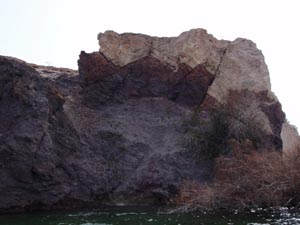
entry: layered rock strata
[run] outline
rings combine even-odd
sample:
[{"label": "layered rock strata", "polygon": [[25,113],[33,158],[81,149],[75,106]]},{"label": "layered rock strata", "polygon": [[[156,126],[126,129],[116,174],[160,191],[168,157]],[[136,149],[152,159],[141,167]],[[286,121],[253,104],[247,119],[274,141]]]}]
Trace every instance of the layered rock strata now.
[{"label": "layered rock strata", "polygon": [[[80,74],[87,84],[84,90],[88,100],[94,97],[99,101],[104,102],[103,98],[111,99],[111,93],[114,92],[115,100],[120,101],[133,97],[164,97],[171,101],[180,102],[184,105],[194,107],[210,108],[214,105],[228,102],[229,93],[234,92],[238,94],[248,91],[254,93],[257,97],[248,107],[261,122],[267,132],[280,142],[281,124],[285,121],[285,116],[281,109],[281,105],[271,90],[268,69],[261,52],[251,40],[239,38],[232,42],[217,39],[202,29],[196,29],[182,33],[178,37],[162,38],[130,33],[119,34],[112,31],[107,31],[98,35],[100,50],[91,54],[81,53],[79,63]],[[90,93],[95,91],[94,85],[107,86],[107,76],[111,81],[113,77],[116,81],[116,93],[112,86],[106,95],[107,89],[99,87],[96,95]]]},{"label": "layered rock strata", "polygon": [[261,52],[252,41],[245,39],[239,38],[232,42],[220,40],[218,40],[208,33],[203,29],[196,29],[182,33],[177,37],[165,38],[161,38],[144,35],[127,33],[123,34],[118,34],[112,31],[98,34],[99,45],[101,46],[100,51],[106,58],[116,65],[123,66],[136,61],[145,57],[150,56],[165,64],[170,65],[176,71],[182,63],[192,68],[201,65],[217,78],[207,93],[219,101],[223,101],[229,90],[238,90],[249,89],[258,92],[267,90],[272,97],[274,96],[271,92],[271,88],[268,70]]},{"label": "layered rock strata", "polygon": [[268,72],[263,56],[252,41],[240,39],[231,42],[218,40],[204,30],[198,29],[183,33],[177,37],[161,38],[138,34],[120,34],[110,31],[99,34],[100,51],[88,54],[82,51],[79,61],[79,72],[67,69],[30,65],[20,60],[0,56],[0,212],[43,208],[47,209],[68,208],[84,206],[95,207],[105,204],[164,204],[176,194],[182,181],[187,179],[203,183],[211,178],[212,161],[208,160],[199,162],[185,152],[185,148],[182,142],[186,131],[183,124],[195,114],[195,109],[204,118],[208,118],[212,110],[225,103],[235,104],[235,97],[240,95],[251,96],[251,101],[243,104],[243,112],[259,119],[268,135],[267,142],[269,148],[281,149],[282,143],[280,135],[285,118],[280,104],[271,91]]}]

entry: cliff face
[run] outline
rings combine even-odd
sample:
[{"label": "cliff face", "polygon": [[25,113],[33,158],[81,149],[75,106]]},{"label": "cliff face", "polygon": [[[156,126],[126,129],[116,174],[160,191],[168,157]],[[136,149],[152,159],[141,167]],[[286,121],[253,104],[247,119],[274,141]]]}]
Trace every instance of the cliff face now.
[{"label": "cliff face", "polygon": [[267,91],[272,96],[268,70],[261,52],[252,41],[239,38],[232,42],[214,39],[214,37],[202,29],[195,29],[181,34],[177,37],[165,38],[160,38],[137,34],[118,34],[112,31],[98,34],[99,43],[101,47],[100,52],[115,65],[124,66],[143,58],[148,57],[153,57],[163,64],[169,65],[176,71],[183,64],[193,68],[201,65],[217,78],[214,82],[207,93],[221,102],[230,89],[237,90],[248,89],[256,92]]},{"label": "cliff face", "polygon": [[[212,103],[222,104],[228,101],[229,93],[235,92],[239,94],[246,91],[256,94],[256,102],[249,107],[260,121],[266,130],[280,139],[281,126],[285,117],[281,110],[281,106],[277,99],[271,91],[268,69],[261,52],[252,41],[239,38],[232,42],[215,39],[203,29],[195,29],[181,34],[177,37],[161,38],[144,35],[127,33],[123,34],[118,34],[112,31],[98,34],[100,48],[99,52],[89,54],[81,53],[79,63],[79,70],[82,77],[87,83],[97,80],[96,85],[107,81],[106,75],[111,81],[113,76],[119,80],[119,85],[114,82],[117,86],[117,95],[124,99],[128,99],[135,95],[139,97],[161,97],[193,107],[206,106],[212,107]],[[87,84],[85,88],[87,95],[94,84]],[[103,87],[97,90],[103,92]],[[102,99],[97,95],[97,100]],[[93,98],[89,95],[88,99]]]},{"label": "cliff face", "polygon": [[231,103],[232,109],[237,103],[236,96],[241,96],[248,101],[239,101],[244,115],[248,115],[260,121],[265,132],[264,147],[281,149],[282,143],[280,136],[282,123],[286,120],[280,104],[271,91],[267,67],[262,54],[251,41],[243,39],[232,41],[219,41],[202,29],[198,29],[183,33],[177,37],[167,38],[152,37],[139,34],[120,34],[110,31],[99,34],[100,51],[89,54],[81,52],[79,62],[79,72],[66,69],[29,65],[22,61],[6,57],[0,57],[0,212],[39,208],[69,208],[77,206],[97,206],[103,204],[156,204],[165,203],[176,194],[182,180],[208,181],[211,177],[212,160],[198,161],[185,151],[184,138],[187,132],[184,124],[194,116],[196,110],[203,121],[208,121],[212,112],[223,104]]}]

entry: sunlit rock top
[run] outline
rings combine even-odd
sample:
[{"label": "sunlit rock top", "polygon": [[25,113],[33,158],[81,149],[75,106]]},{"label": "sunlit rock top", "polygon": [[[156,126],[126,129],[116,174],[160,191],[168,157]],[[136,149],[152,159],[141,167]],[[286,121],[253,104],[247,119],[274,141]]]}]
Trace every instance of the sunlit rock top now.
[{"label": "sunlit rock top", "polygon": [[215,79],[207,93],[222,103],[229,90],[239,90],[248,89],[256,92],[267,91],[269,96],[275,99],[271,92],[271,88],[268,69],[261,51],[257,49],[256,45],[250,40],[239,38],[232,42],[216,39],[204,29],[194,29],[183,33],[176,37],[153,37],[146,35],[129,33],[119,34],[113,31],[107,31],[98,35],[100,51],[105,57],[116,65],[123,66],[136,61],[147,56],[151,56],[166,64],[171,65],[176,72],[180,64],[185,64],[193,68],[199,65],[204,65],[206,69],[214,75]]}]

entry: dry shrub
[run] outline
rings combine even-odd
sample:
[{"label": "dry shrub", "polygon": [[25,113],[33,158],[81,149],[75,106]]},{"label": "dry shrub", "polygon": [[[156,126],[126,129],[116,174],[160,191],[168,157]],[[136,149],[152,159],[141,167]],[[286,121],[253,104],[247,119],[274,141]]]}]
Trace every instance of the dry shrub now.
[{"label": "dry shrub", "polygon": [[221,157],[217,160],[215,172],[215,179],[216,181],[214,185],[218,195],[216,198],[220,206],[225,208],[232,207],[237,208],[252,207],[277,205],[281,204],[282,196],[287,188],[284,175],[284,165],[281,156],[276,152],[260,153],[252,152],[248,154],[235,155],[233,158],[225,157]]},{"label": "dry shrub", "polygon": [[209,185],[205,184],[200,184],[196,182],[185,182],[181,185],[180,190],[180,194],[178,195],[173,199],[172,198],[172,203],[178,206],[179,207],[174,210],[177,211],[182,212],[206,209],[213,209],[214,207],[213,202],[214,204],[214,193],[215,191],[213,187]]},{"label": "dry shrub", "polygon": [[187,182],[183,185],[180,193],[174,201],[178,206],[185,210],[202,209],[240,209],[256,207],[285,206],[299,206],[300,200],[300,157],[299,150],[295,151],[296,154],[283,157],[282,153],[275,151],[266,151],[262,152],[252,151],[246,153],[236,149],[231,157],[226,156],[222,156],[216,159],[214,181],[208,185],[204,185]]},{"label": "dry shrub", "polygon": [[229,209],[277,206],[297,206],[300,201],[300,149],[295,150],[292,154],[286,155],[275,150],[281,147],[273,141],[274,136],[270,135],[266,126],[269,122],[261,107],[260,95],[244,90],[239,92],[233,91],[229,92],[226,102],[215,110],[211,112],[208,118],[204,117],[205,120],[201,120],[201,114],[195,113],[191,120],[186,123],[187,139],[185,146],[187,150],[194,158],[200,160],[207,159],[215,161],[214,178],[211,183],[206,185],[194,183],[187,181],[182,185],[180,194],[173,200],[182,210],[204,209],[218,209],[222,208]]}]

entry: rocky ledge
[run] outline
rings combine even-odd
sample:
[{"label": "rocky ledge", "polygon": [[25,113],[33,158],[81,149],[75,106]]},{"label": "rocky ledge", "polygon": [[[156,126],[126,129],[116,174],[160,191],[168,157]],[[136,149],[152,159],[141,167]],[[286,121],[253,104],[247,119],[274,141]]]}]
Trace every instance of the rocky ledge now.
[{"label": "rocky ledge", "polygon": [[182,181],[187,180],[206,182],[211,179],[213,160],[204,158],[200,161],[190,155],[183,143],[187,132],[185,124],[198,112],[201,121],[209,121],[212,112],[225,103],[235,105],[237,96],[250,96],[250,100],[242,104],[244,115],[250,115],[260,121],[265,135],[263,146],[269,149],[282,149],[281,129],[285,119],[280,103],[271,91],[268,70],[262,54],[250,40],[238,39],[232,42],[218,40],[201,28],[183,33],[177,37],[161,38],[138,34],[120,34],[110,31],[99,34],[100,51],[88,54],[81,51],[79,62],[79,72],[68,69],[32,65],[10,57],[0,57],[0,212],[37,209],[53,209],[79,207],[94,207],[106,204],[118,205],[123,204],[166,204],[177,192]]}]

